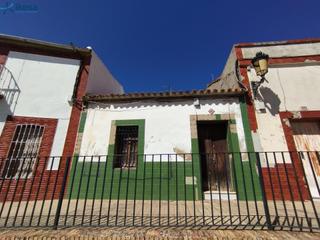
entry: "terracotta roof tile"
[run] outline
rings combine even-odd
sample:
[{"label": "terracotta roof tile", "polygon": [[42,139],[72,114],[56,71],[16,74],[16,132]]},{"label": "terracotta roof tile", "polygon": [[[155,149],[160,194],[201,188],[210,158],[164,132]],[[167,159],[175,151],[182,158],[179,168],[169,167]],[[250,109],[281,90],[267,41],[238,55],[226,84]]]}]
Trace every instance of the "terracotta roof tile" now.
[{"label": "terracotta roof tile", "polygon": [[231,88],[227,89],[211,89],[184,91],[160,92],[148,92],[134,93],[118,94],[96,95],[87,95],[84,97],[84,101],[110,101],[127,100],[158,99],[171,99],[178,98],[209,97],[233,96],[238,96],[243,94],[245,91],[240,88]]}]

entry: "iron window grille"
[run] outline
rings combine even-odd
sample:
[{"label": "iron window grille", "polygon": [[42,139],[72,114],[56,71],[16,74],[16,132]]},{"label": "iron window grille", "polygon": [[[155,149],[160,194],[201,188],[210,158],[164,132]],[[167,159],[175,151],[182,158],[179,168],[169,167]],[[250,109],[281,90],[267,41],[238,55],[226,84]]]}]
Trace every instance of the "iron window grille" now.
[{"label": "iron window grille", "polygon": [[15,130],[4,166],[2,173],[2,178],[29,178],[32,174],[34,165],[37,158],[41,143],[44,130],[44,126],[35,124],[18,124],[15,129]]},{"label": "iron window grille", "polygon": [[137,163],[138,155],[138,126],[118,126],[116,130],[115,152],[114,161],[114,168],[132,168],[136,167]]}]

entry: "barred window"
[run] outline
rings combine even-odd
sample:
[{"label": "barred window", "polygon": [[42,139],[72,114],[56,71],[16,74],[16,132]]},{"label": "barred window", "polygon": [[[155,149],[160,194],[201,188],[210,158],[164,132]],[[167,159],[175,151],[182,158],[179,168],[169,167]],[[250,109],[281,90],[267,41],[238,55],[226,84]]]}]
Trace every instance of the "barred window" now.
[{"label": "barred window", "polygon": [[117,168],[121,168],[136,167],[138,155],[138,126],[118,126],[116,130],[115,152],[114,163],[114,167]]},{"label": "barred window", "polygon": [[15,129],[12,141],[11,140],[10,146],[5,164],[3,169],[2,176],[4,178],[18,178],[19,176],[22,178],[28,178],[32,173],[33,167],[37,158],[43,134],[44,130],[44,126],[39,125],[35,124],[18,124]]}]

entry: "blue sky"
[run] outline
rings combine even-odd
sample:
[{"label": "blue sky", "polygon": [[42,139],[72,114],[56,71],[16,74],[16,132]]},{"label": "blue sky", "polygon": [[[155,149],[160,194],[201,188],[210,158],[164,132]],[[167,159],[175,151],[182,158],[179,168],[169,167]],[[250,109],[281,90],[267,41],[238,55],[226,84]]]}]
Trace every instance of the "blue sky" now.
[{"label": "blue sky", "polygon": [[[245,42],[266,41],[320,37],[320,0],[314,0],[243,1],[187,0],[163,0],[159,1],[147,0],[62,1],[58,0],[54,1],[17,0],[16,3],[36,4],[38,8],[38,13],[9,12],[0,15],[0,33],[16,35],[67,44],[71,42],[80,47],[92,46],[113,74],[122,84],[127,92],[155,91],[174,90],[187,90],[204,88],[211,80],[211,76],[218,77],[223,67],[231,48],[234,43]],[[1,0],[2,5],[12,0]]]}]

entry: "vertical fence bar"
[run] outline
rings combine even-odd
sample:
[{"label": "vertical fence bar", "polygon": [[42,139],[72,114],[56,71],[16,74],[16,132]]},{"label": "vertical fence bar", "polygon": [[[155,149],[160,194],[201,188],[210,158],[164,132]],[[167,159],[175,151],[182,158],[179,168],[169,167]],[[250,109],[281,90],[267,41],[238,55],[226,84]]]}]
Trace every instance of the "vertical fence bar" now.
[{"label": "vertical fence bar", "polygon": [[167,182],[168,180],[167,186],[168,190],[167,188],[167,205],[168,203],[167,209],[168,219],[167,226],[171,225],[169,224],[170,222],[170,175],[169,177],[170,173],[170,164],[169,159],[170,161],[170,156],[168,153],[167,164],[168,162],[167,169],[167,175],[168,173]]},{"label": "vertical fence bar", "polygon": [[[212,169],[210,168],[208,168],[207,173],[208,171],[209,186],[210,200],[211,212],[212,226],[214,226],[214,212],[213,207],[212,190],[212,180],[211,182],[212,176]],[[210,159],[212,158],[212,154],[207,154],[206,158]],[[201,159],[201,155],[199,153],[199,159]],[[204,154],[206,154],[205,152]]]},{"label": "vertical fence bar", "polygon": [[[140,166],[139,165],[138,166],[139,162],[136,166],[135,176],[134,183],[134,189],[133,206],[133,212],[132,217],[133,217],[132,221],[132,225],[135,226],[135,221],[136,205],[136,201],[137,195],[136,197],[137,189],[137,184],[138,174],[138,170]],[[145,160],[145,156],[143,154],[141,157],[144,163]],[[139,156],[138,154],[138,158],[139,159]],[[138,160],[138,162],[140,161]]]},{"label": "vertical fence bar", "polygon": [[[23,199],[24,192],[25,190],[26,184],[28,181],[28,177],[30,169],[32,166],[32,161],[30,161],[27,171],[27,175],[24,180],[22,190],[20,196],[20,198],[18,202],[19,202],[17,207],[13,223],[12,225],[15,226],[16,221],[19,211],[21,203]],[[34,175],[33,178],[34,180]],[[32,181],[33,183],[33,180]]]},{"label": "vertical fence bar", "polygon": [[98,156],[98,165],[97,167],[95,180],[94,187],[93,200],[91,209],[90,220],[89,224],[91,227],[92,223],[92,220],[94,212],[95,202],[96,199],[97,185],[100,172],[101,156]]},{"label": "vertical fence bar", "polygon": [[56,175],[53,191],[51,196],[51,200],[49,210],[47,219],[46,224],[46,226],[48,226],[51,215],[51,212],[53,203],[56,190],[57,184],[58,180],[59,182],[59,178],[61,167],[62,157],[60,157],[59,160],[58,170]]},{"label": "vertical fence bar", "polygon": [[74,169],[72,175],[73,175],[70,187],[70,190],[68,200],[67,206],[65,219],[64,224],[64,226],[66,226],[68,217],[69,210],[72,196],[73,192],[74,181],[76,177],[76,172],[78,161],[78,157],[75,157],[74,160],[75,160]]},{"label": "vertical fence bar", "polygon": [[241,225],[242,221],[240,208],[239,197],[240,199],[239,193],[237,177],[235,162],[235,153],[232,152],[231,155],[233,170],[232,173],[233,171],[235,181],[233,182],[235,183],[236,195],[237,206],[239,221],[239,225]]},{"label": "vertical fence bar", "polygon": [[[300,197],[301,202],[306,219],[309,226],[309,229],[312,230],[310,224],[309,225],[309,220],[308,216],[304,202],[304,201],[301,191],[299,183],[297,174],[297,170],[295,166],[295,162],[292,155],[292,152],[288,153],[290,154],[290,158],[292,159],[294,176],[295,181],[297,185],[299,197]],[[301,165],[299,164],[301,168],[303,168],[302,163],[301,161]],[[303,224],[302,219],[301,221],[301,227],[304,227],[302,226]],[[296,153],[297,155],[299,154],[297,153]]]},{"label": "vertical fence bar", "polygon": [[229,211],[230,225],[232,225],[232,215],[231,211],[232,213],[231,204],[230,193],[229,178],[228,169],[230,168],[229,159],[230,161],[229,156],[227,153],[223,153],[226,165],[225,163],[226,180],[227,190],[228,203]]},{"label": "vertical fence bar", "polygon": [[84,219],[86,215],[86,208],[88,196],[89,191],[90,187],[91,174],[93,162],[93,157],[92,155],[89,163],[89,165],[90,163],[88,176],[86,190],[85,194],[84,205],[82,215],[81,225],[85,224],[84,223]]},{"label": "vertical fence bar", "polygon": [[0,156],[0,178],[1,182],[0,187],[0,193],[2,192],[2,188],[6,178],[5,177],[5,169],[6,161],[8,161],[4,158],[1,158]]},{"label": "vertical fence bar", "polygon": [[[184,202],[185,218],[185,227],[187,224],[187,194],[186,179],[186,169],[185,154],[183,154],[183,168],[184,176],[183,174],[184,178],[183,178],[184,180],[183,182],[184,186]],[[192,159],[192,154],[194,153],[191,153],[191,161]]]},{"label": "vertical fence bar", "polygon": [[[205,214],[204,201],[205,195],[202,190],[199,189],[200,192],[201,190],[202,194],[201,200],[202,212],[202,223],[204,227],[206,223],[205,220]],[[197,160],[198,158],[200,162],[201,161],[201,157],[200,154],[197,154]],[[198,183],[200,180],[201,179],[198,179]]]},{"label": "vertical fence bar", "polygon": [[73,220],[73,224],[74,226],[76,221],[77,215],[77,213],[79,201],[80,195],[82,184],[82,179],[84,174],[84,170],[86,162],[86,156],[83,157],[81,172],[80,175],[78,190],[77,195],[75,208],[74,213]]},{"label": "vertical fence bar", "polygon": [[[255,207],[256,211],[256,215],[258,220],[258,224],[260,224],[260,220],[259,211],[257,204],[257,198],[256,194],[254,181],[253,176],[252,162],[252,158],[250,157],[251,155],[249,151],[248,155],[249,163],[250,177],[251,183],[253,194]],[[260,187],[264,189],[264,184],[263,186]],[[258,154],[255,155],[258,155],[260,157],[258,152]]]},{"label": "vertical fence bar", "polygon": [[[288,174],[287,166],[286,166],[284,154],[285,153],[281,152],[282,160],[282,161],[284,165],[285,173],[287,182],[289,187],[289,191],[291,198],[291,202],[293,206],[295,215],[298,225],[300,228],[301,231],[302,229],[302,228],[299,222],[298,214],[297,211],[294,198],[293,194],[293,190],[291,186]],[[293,228],[293,224],[292,222],[291,229]],[[291,159],[292,165],[293,163],[293,159]]]},{"label": "vertical fence bar", "polygon": [[[9,179],[9,181],[7,185],[8,185],[6,191],[3,202],[3,204],[0,211],[0,218],[2,217],[3,209],[4,211],[5,204],[7,200],[8,195],[10,191],[12,180],[13,182],[14,175],[12,174]],[[6,177],[3,181],[3,182],[6,181]],[[8,168],[9,170],[9,167]]]},{"label": "vertical fence bar", "polygon": [[153,182],[154,174],[154,155],[152,155],[152,159],[151,172],[151,199],[150,206],[151,204],[150,211],[150,226],[152,226],[152,222],[153,206],[153,184],[154,180]]},{"label": "vertical fence bar", "polygon": [[29,192],[27,199],[26,205],[25,206],[24,211],[21,222],[21,226],[23,226],[28,207],[31,196],[32,191],[34,184],[35,179],[37,175],[38,167],[39,167],[40,159],[38,156],[36,161],[37,161],[34,172],[34,176],[32,176],[32,180]]},{"label": "vertical fence bar", "polygon": [[[26,158],[23,158],[22,165],[21,169],[18,175],[18,179],[17,177],[16,182],[14,189],[14,190],[10,204],[9,209],[7,214],[7,218],[6,218],[4,226],[6,227],[7,225],[8,220],[9,220],[12,207],[14,200],[15,199],[18,186],[19,182],[21,178],[22,173]],[[20,161],[19,159],[18,161]]]},{"label": "vertical fence bar", "polygon": [[249,224],[251,224],[250,214],[248,202],[248,197],[247,193],[246,184],[244,173],[244,170],[242,158],[242,154],[241,152],[239,153],[240,163],[242,175],[243,186],[244,188],[245,200],[247,213],[247,217],[249,220]]},{"label": "vertical fence bar", "polygon": [[259,178],[261,189],[263,205],[264,205],[264,210],[266,218],[267,226],[269,230],[272,230],[273,228],[271,222],[269,209],[267,200],[266,196],[265,187],[263,176],[263,173],[260,160],[260,156],[259,153],[256,153],[257,163],[257,165],[259,173]]},{"label": "vertical fence bar", "polygon": [[[65,169],[63,176],[62,184],[59,196],[57,208],[55,216],[53,228],[56,229],[58,228],[60,215],[61,213],[62,205],[65,191],[67,183],[68,175],[71,159],[71,157],[67,157],[67,159]],[[61,158],[60,161],[62,160]]]},{"label": "vertical fence bar", "polygon": [[[98,226],[100,226],[101,222],[102,209],[103,205],[104,195],[106,183],[107,168],[108,164],[108,156],[109,158],[108,154],[106,157],[104,170],[102,187],[101,194],[100,202],[99,213],[98,222]],[[110,180],[110,188],[112,183]],[[109,202],[111,199],[112,198],[109,198]]]},{"label": "vertical fence bar", "polygon": [[[220,160],[217,155],[219,153],[214,153],[214,159],[216,160],[216,164],[214,166],[215,175],[217,180],[218,188],[219,203],[220,211],[220,215],[221,223],[222,227],[224,224],[224,220],[222,203],[221,190],[220,173],[218,171],[220,170],[215,168],[219,168],[216,166],[219,166],[219,160]],[[216,171],[217,169],[217,173]]]},{"label": "vertical fence bar", "polygon": [[45,160],[41,174],[41,175],[37,191],[35,198],[34,204],[32,210],[30,218],[29,225],[30,226],[32,225],[32,221],[34,214],[37,203],[38,198],[41,187],[41,186],[43,179],[44,174],[46,170],[47,163],[49,158],[47,157],[45,157]]},{"label": "vertical fence bar", "polygon": [[162,195],[162,154],[160,154],[160,170],[159,185],[159,201],[158,199],[159,203],[159,226],[161,226],[161,207],[162,203],[161,205],[162,198],[161,193]]},{"label": "vertical fence bar", "polygon": [[[286,205],[285,200],[282,184],[282,182],[280,178],[279,167],[277,161],[277,157],[274,151],[273,154],[275,165],[277,176],[278,183],[280,188],[280,192],[286,216],[285,219],[287,222],[289,227],[290,224],[289,221],[289,217]],[[283,225],[282,223],[281,229],[283,229]],[[268,164],[268,160],[267,158],[267,162]]]},{"label": "vertical fence bar", "polygon": [[122,179],[123,169],[120,165],[120,171],[118,185],[117,201],[116,206],[116,213],[115,226],[118,226],[119,205],[120,197]]},{"label": "vertical fence bar", "polygon": [[125,203],[124,216],[124,224],[122,225],[126,226],[127,210],[128,195],[129,185],[130,171],[131,173],[130,164],[130,159],[129,162],[127,170],[127,174],[126,189]]},{"label": "vertical fence bar", "polygon": [[111,171],[111,178],[110,185],[109,196],[108,209],[107,222],[107,226],[109,226],[110,215],[110,211],[111,207],[112,197],[114,181],[114,172],[115,172],[113,164],[114,162],[114,157],[116,156],[111,156],[111,160],[109,161],[111,161],[110,165]]},{"label": "vertical fence bar", "polygon": [[142,196],[142,203],[141,218],[141,226],[145,225],[144,224],[144,210],[145,194],[145,185],[146,179],[145,181],[146,177],[145,178],[146,174],[146,155],[144,155],[144,160],[142,164],[143,164],[143,180],[142,178],[143,183]]},{"label": "vertical fence bar", "polygon": [[46,199],[48,191],[49,186],[52,173],[53,166],[55,159],[55,157],[52,157],[51,160],[51,165],[49,171],[48,177],[46,179],[47,181],[45,190],[44,195],[42,201],[42,203],[39,215],[38,222],[37,226],[40,226],[41,220],[42,215]]},{"label": "vertical fence bar", "polygon": [[178,198],[179,198],[178,193],[178,156],[176,153],[175,158],[175,189],[176,193],[175,191],[176,199],[176,224],[178,227],[179,223],[179,213]]},{"label": "vertical fence bar", "polygon": [[[271,188],[271,192],[273,201],[275,208],[276,220],[275,222],[277,221],[279,215],[276,202],[275,197],[275,192],[274,194],[275,189],[273,183],[273,179],[271,177],[270,167],[269,165],[268,154],[266,153],[264,154],[266,161],[267,168],[266,166],[268,173],[268,177],[270,182]],[[274,225],[275,223],[272,223],[272,227],[274,228],[275,227]]]},{"label": "vertical fence bar", "polygon": [[[192,178],[192,194],[193,192],[192,196],[193,194],[192,200],[193,198],[193,213],[194,221],[194,225],[196,225],[196,221],[197,219],[196,214],[195,197],[196,197],[195,194],[195,188],[194,173],[194,155],[192,154],[191,162]],[[198,180],[199,182],[199,179]]]}]

